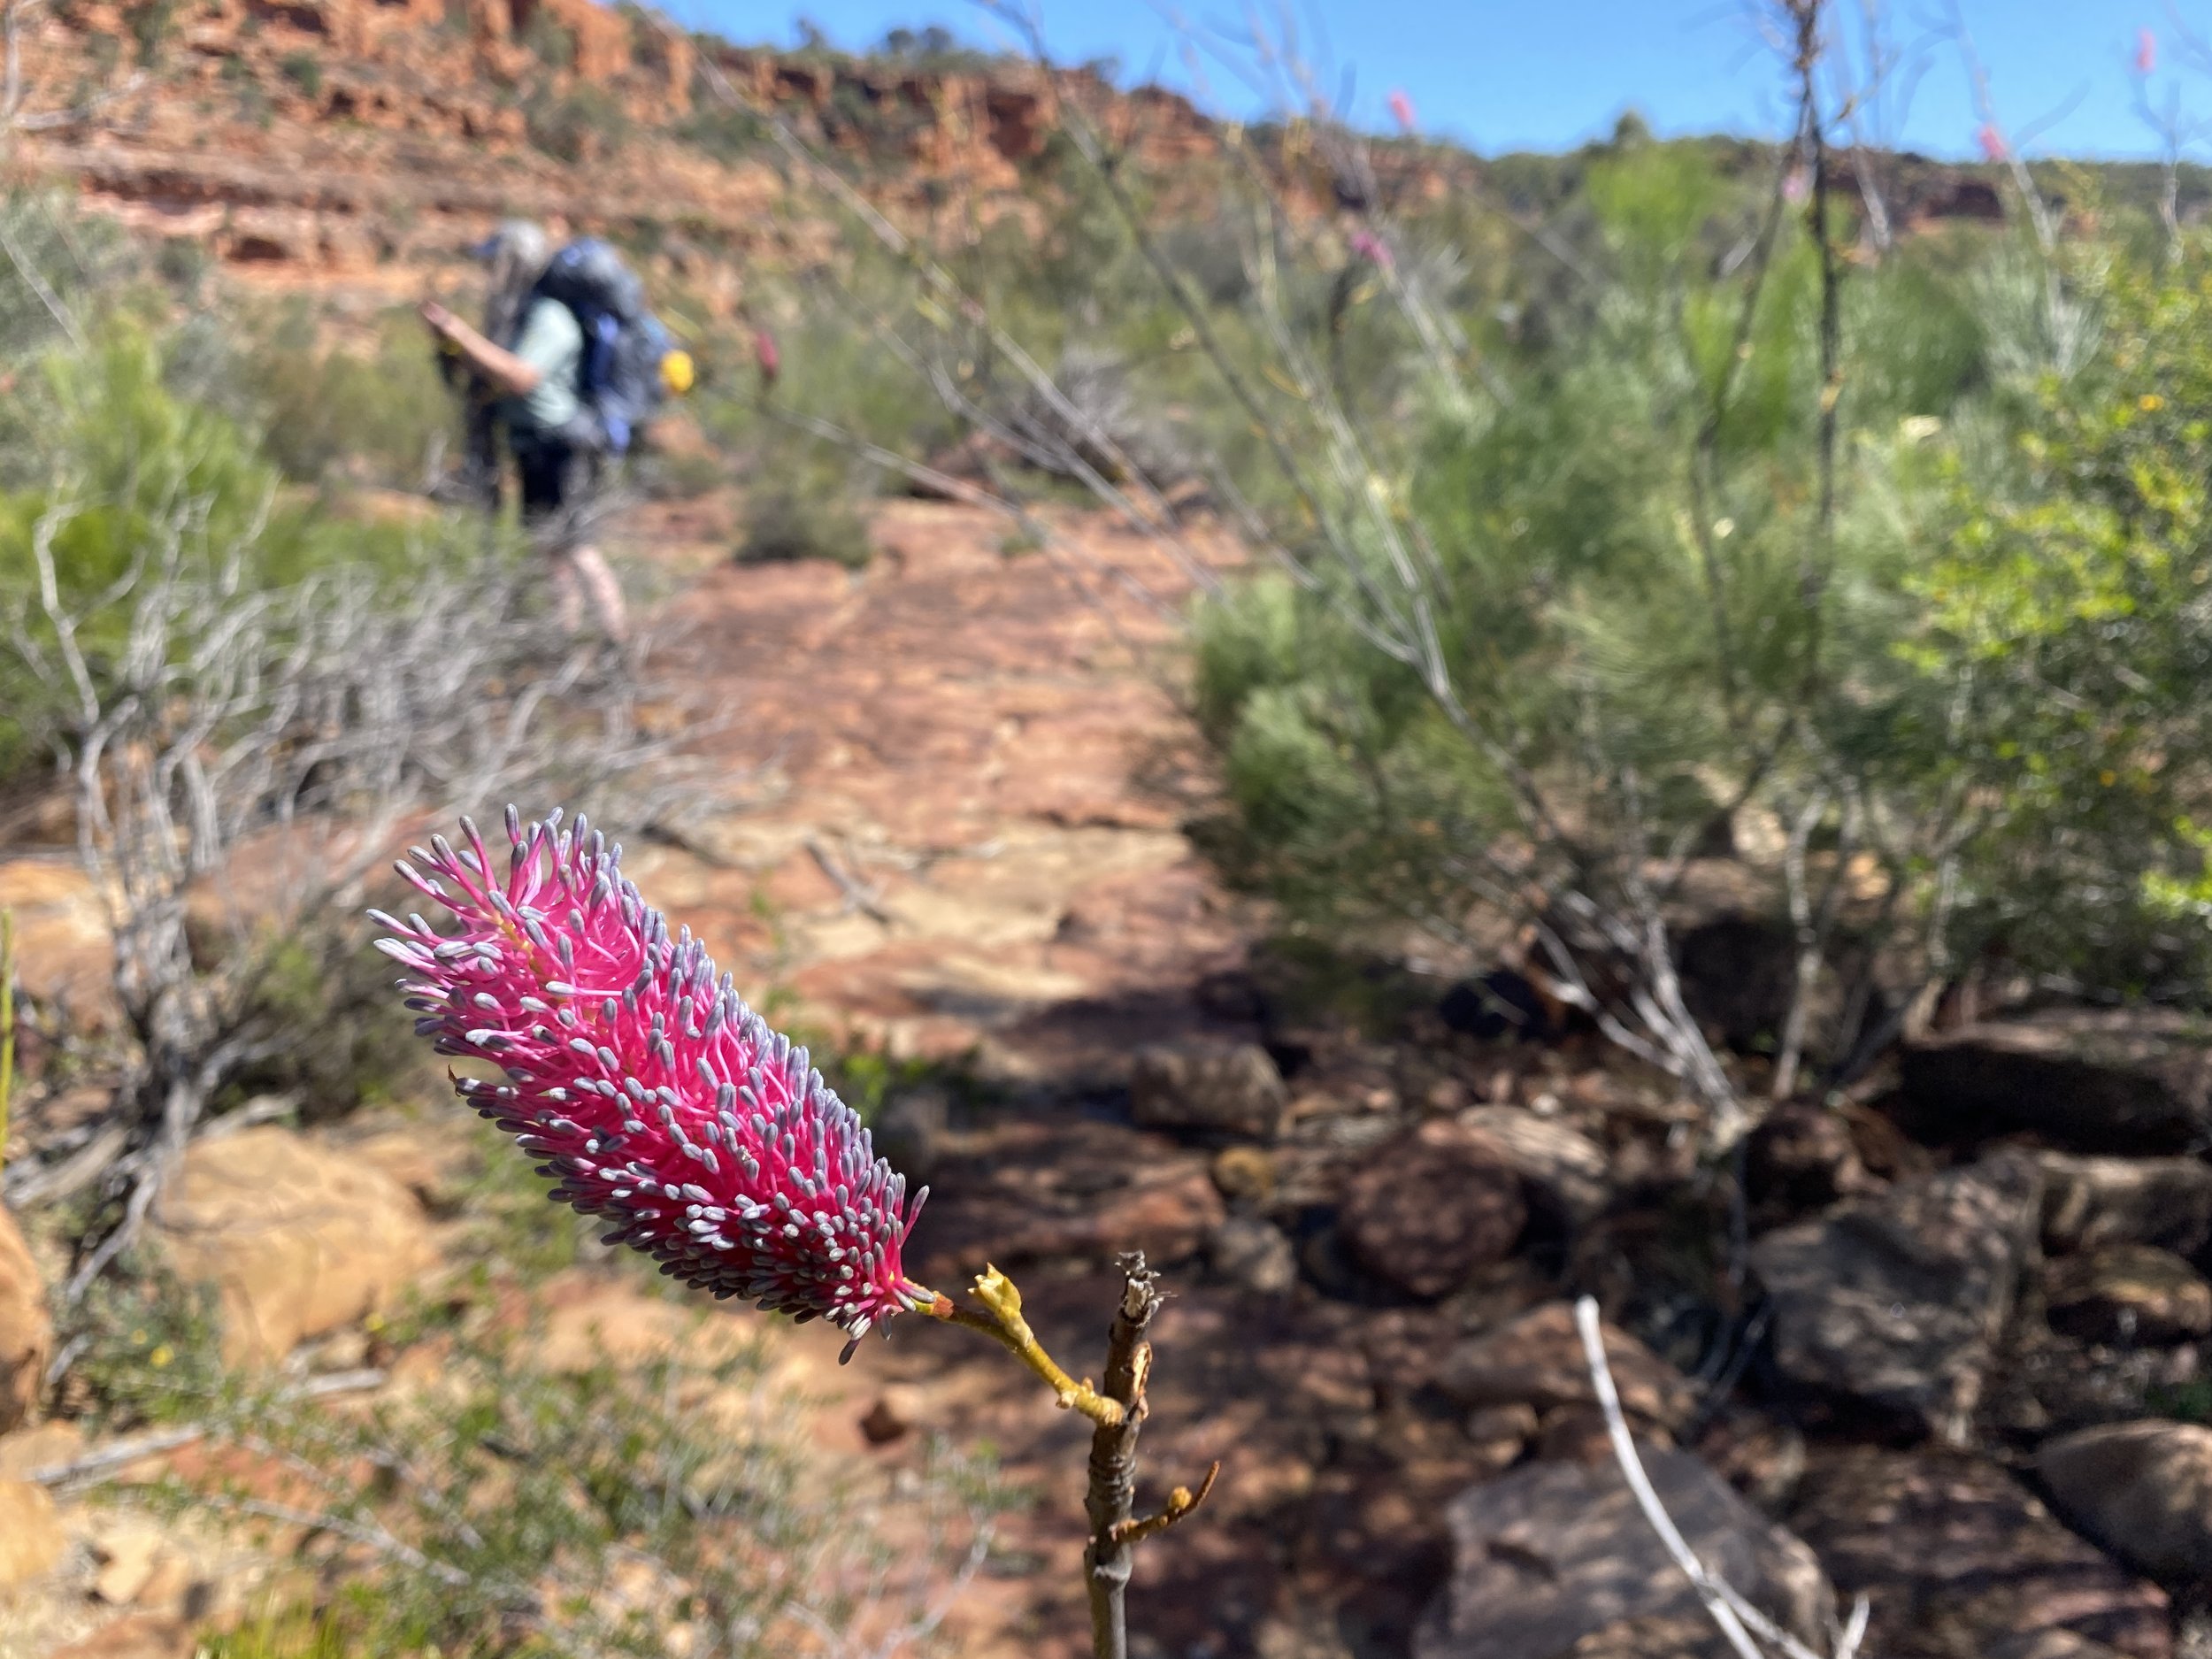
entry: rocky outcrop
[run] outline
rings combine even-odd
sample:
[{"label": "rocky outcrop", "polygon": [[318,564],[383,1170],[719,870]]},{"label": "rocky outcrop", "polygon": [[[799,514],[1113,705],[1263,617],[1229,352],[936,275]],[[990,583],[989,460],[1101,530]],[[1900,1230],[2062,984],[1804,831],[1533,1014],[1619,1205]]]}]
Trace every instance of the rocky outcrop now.
[{"label": "rocky outcrop", "polygon": [[422,1210],[410,1192],[384,1171],[273,1125],[198,1141],[152,1209],[153,1235],[185,1280],[211,1286],[219,1294],[224,1356],[234,1365],[264,1364],[280,1359],[300,1342],[394,1305],[403,1289],[436,1261]]},{"label": "rocky outcrop", "polygon": [[2035,1469],[2061,1513],[2117,1557],[2177,1591],[2212,1592],[2212,1428],[2169,1421],[2147,1420],[2088,1429],[2045,1444],[2037,1454]]},{"label": "rocky outcrop", "polygon": [[2055,1009],[2012,1019],[1976,1024],[1908,1046],[1903,1056],[1901,1083],[1916,1125],[1937,1138],[1977,1141],[2008,1133],[2032,1132],[2061,1148],[2086,1153],[2156,1153],[2180,1150],[2212,1129],[2212,1027],[2198,1018],[2169,1010]]},{"label": "rocky outcrop", "polygon": [[1948,1659],[1960,1655],[1985,1655],[2047,1630],[2058,1630],[2141,1659],[2169,1659],[2172,1647],[2166,1598],[2156,1587],[2137,1579],[2061,1523],[2009,1474],[1963,1454],[1934,1450],[1906,1453],[1869,1447],[1827,1452],[1812,1460],[1787,1519],[1821,1560],[1843,1597],[1864,1592],[1871,1602],[1872,1621],[1866,1650],[1893,1659]]},{"label": "rocky outcrop", "polygon": [[2014,1302],[2022,1271],[2034,1260],[2041,1193],[2041,1172],[2029,1157],[2006,1154],[1960,1170],[1901,1184],[1880,1197],[1847,1202],[1819,1219],[1769,1233],[1753,1245],[1751,1263],[1771,1300],[1774,1361],[1784,1376],[1801,1386],[1951,1440],[1962,1440]]},{"label": "rocky outcrop", "polygon": [[[1459,1495],[1448,1507],[1455,1556],[1448,1583],[1423,1621],[1413,1645],[1414,1659],[1564,1659],[1570,1655],[1676,1652],[1678,1647],[1646,1647],[1656,1624],[1699,1638],[1705,1616],[1691,1584],[1662,1546],[1615,1464],[1532,1463]],[[1833,1594],[1811,1550],[1754,1509],[1693,1455],[1656,1452],[1644,1459],[1661,1501],[1700,1559],[1804,1641],[1822,1643],[1833,1612]],[[1580,1644],[1606,1640],[1617,1644],[1601,1648]]]}]

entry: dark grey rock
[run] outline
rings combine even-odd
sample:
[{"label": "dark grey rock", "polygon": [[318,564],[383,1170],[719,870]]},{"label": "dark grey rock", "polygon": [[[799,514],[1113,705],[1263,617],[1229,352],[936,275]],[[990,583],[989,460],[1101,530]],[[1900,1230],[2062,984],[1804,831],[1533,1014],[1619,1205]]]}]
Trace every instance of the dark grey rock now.
[{"label": "dark grey rock", "polygon": [[1281,1134],[1288,1108],[1288,1093],[1274,1059],[1258,1044],[1197,1041],[1148,1047],[1135,1055],[1131,1079],[1132,1111],[1136,1122],[1144,1126],[1272,1141]]},{"label": "dark grey rock", "polygon": [[1917,1127],[1945,1139],[1978,1140],[2022,1131],[2038,1133],[2060,1148],[2081,1152],[2144,1153],[2185,1151],[2212,1132],[2212,1025],[2173,1010],[2059,1009],[2006,1020],[1984,1022],[1910,1044],[1902,1054],[1901,1080],[1906,1103]]},{"label": "dark grey rock", "polygon": [[2015,1300],[2023,1270],[2036,1259],[2042,1175],[2032,1157],[2006,1153],[1966,1168],[1900,1184],[1881,1196],[1844,1203],[1821,1218],[1770,1233],[1754,1244],[1751,1263],[1771,1300],[1774,1356],[1784,1376],[1811,1389],[1848,1398],[1926,1432],[1962,1442]]},{"label": "dark grey rock", "polygon": [[[1455,1497],[1447,1511],[1455,1548],[1452,1577],[1423,1619],[1413,1645],[1414,1659],[1560,1659],[1628,1625],[1681,1622],[1686,1632],[1705,1615],[1694,1589],[1652,1532],[1615,1464],[1531,1463]],[[1643,1460],[1663,1504],[1699,1557],[1777,1621],[1815,1646],[1824,1646],[1834,1599],[1818,1562],[1803,1543],[1761,1515],[1693,1455],[1646,1451]]]}]

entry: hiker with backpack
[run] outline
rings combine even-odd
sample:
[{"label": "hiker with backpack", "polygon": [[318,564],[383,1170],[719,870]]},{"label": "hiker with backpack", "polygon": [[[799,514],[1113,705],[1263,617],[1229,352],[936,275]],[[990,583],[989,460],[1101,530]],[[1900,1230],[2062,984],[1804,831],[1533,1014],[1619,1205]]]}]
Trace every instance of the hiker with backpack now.
[{"label": "hiker with backpack", "polygon": [[519,475],[522,513],[550,557],[557,617],[572,633],[580,627],[587,595],[608,636],[620,643],[628,633],[621,591],[602,553],[587,540],[589,511],[604,468],[625,453],[668,392],[689,389],[690,365],[645,306],[641,284],[604,243],[583,240],[555,251],[543,229],[527,221],[510,220],[479,251],[491,267],[485,331],[476,329],[434,301],[420,307],[424,322],[463,363],[471,379],[491,393]]}]

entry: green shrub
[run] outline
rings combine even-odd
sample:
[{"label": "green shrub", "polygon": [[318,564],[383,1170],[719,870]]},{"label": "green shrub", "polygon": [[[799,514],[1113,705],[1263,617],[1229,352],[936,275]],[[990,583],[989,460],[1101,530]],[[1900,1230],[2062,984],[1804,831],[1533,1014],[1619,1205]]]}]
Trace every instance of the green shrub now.
[{"label": "green shrub", "polygon": [[616,94],[595,83],[580,83],[560,93],[541,90],[525,106],[526,130],[531,142],[540,150],[566,163],[580,164],[606,157],[618,152],[629,140],[631,127],[629,116]]},{"label": "green shrub", "polygon": [[419,482],[434,448],[458,445],[460,413],[457,399],[440,377],[428,338],[410,311],[394,311],[380,321],[369,353],[322,345],[315,312],[302,300],[269,312],[247,315],[228,355],[227,386],[242,415],[262,431],[264,451],[292,479],[311,484],[342,472],[359,481],[407,488]]},{"label": "green shrub", "polygon": [[733,555],[741,564],[826,559],[854,571],[865,567],[873,557],[866,521],[855,501],[852,490],[830,474],[817,472],[821,481],[771,482],[757,487],[746,503],[746,530]]},{"label": "green shrub", "polygon": [[320,58],[312,51],[300,50],[288,54],[280,63],[280,71],[309,100],[319,100],[323,88],[324,73]]}]

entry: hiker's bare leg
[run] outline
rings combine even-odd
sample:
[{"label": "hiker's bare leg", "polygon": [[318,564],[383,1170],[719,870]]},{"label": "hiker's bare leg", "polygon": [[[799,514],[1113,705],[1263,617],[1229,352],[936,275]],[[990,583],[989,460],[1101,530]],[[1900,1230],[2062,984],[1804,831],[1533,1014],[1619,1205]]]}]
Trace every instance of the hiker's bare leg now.
[{"label": "hiker's bare leg", "polygon": [[618,580],[603,557],[595,546],[587,545],[553,552],[551,558],[557,617],[564,630],[573,634],[582,627],[584,603],[588,597],[603,632],[618,645],[627,641],[626,610]]}]

